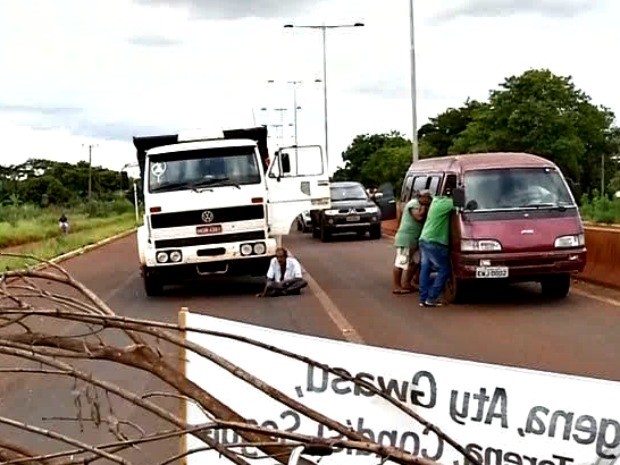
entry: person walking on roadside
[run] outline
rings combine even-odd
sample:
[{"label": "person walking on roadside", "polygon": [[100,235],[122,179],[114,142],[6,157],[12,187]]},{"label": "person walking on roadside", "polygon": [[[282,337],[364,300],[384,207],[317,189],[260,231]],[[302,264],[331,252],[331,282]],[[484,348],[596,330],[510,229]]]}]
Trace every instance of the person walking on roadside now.
[{"label": "person walking on roadside", "polygon": [[[418,240],[420,236],[426,215],[432,198],[429,191],[422,191],[411,199],[405,206],[398,230],[395,236],[394,245],[396,249],[396,256],[393,271],[393,294],[407,294],[413,291],[412,282],[417,266],[414,260],[414,255],[418,248]],[[405,274],[405,286],[402,286],[402,281],[403,271]]]},{"label": "person walking on roadside", "polygon": [[[426,220],[419,239],[419,244],[421,256],[420,273],[420,288],[419,301],[421,307],[437,307],[442,305],[439,298],[450,275],[450,220],[454,207],[452,196],[453,185],[447,184],[442,195],[434,197],[430,205]],[[431,274],[433,267],[438,273],[431,285]],[[452,181],[448,177],[448,182]]]},{"label": "person walking on roadside", "polygon": [[301,266],[296,259],[288,256],[288,251],[282,247],[276,248],[276,255],[271,261],[267,274],[267,282],[263,292],[258,294],[257,297],[272,297],[290,295],[299,295],[302,289],[309,284],[303,279]]},{"label": "person walking on roadside", "polygon": [[68,219],[65,214],[66,213],[62,213],[62,214],[58,221],[59,221],[59,225],[60,229],[63,234],[67,234],[69,229],[69,226]]}]

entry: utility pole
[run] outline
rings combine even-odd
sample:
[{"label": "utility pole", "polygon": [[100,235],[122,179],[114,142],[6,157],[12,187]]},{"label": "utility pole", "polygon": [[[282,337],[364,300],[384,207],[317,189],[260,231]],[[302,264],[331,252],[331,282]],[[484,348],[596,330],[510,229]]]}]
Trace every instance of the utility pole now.
[{"label": "utility pole", "polygon": [[410,24],[410,56],[411,76],[411,98],[412,120],[412,154],[413,162],[417,162],[419,157],[418,148],[417,121],[417,107],[416,72],[415,49],[414,15],[414,6],[413,4],[414,0],[409,0]]},{"label": "utility pole", "polygon": [[98,145],[96,144],[82,144],[83,148],[84,146],[88,147],[89,157],[89,165],[88,186],[88,201],[89,205],[91,204],[92,194],[92,149]]},{"label": "utility pole", "polygon": [[322,40],[323,78],[323,89],[324,111],[325,157],[329,167],[329,152],[328,145],[329,141],[328,132],[328,124],[327,75],[327,29],[335,29],[355,27],[363,27],[365,23],[358,22],[353,24],[332,24],[328,25],[324,24],[320,25],[303,25],[285,24],[283,28],[301,28],[317,30],[321,30]]}]

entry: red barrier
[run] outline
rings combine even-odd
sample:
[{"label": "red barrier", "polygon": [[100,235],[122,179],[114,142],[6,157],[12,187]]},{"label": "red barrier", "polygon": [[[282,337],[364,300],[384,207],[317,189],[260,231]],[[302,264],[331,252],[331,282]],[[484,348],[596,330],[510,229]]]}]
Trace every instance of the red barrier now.
[{"label": "red barrier", "polygon": [[[587,262],[584,272],[576,276],[579,279],[592,282],[609,287],[620,288],[620,227],[607,227],[587,225],[585,228],[585,235],[587,251]],[[397,230],[398,224],[396,220],[390,220],[382,223],[384,233],[389,236],[393,236]]]}]

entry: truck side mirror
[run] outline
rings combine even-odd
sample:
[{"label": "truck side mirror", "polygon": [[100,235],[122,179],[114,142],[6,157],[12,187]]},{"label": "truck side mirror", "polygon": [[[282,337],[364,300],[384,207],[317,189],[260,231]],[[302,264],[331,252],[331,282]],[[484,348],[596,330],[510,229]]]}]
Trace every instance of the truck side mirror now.
[{"label": "truck side mirror", "polygon": [[288,153],[282,153],[281,156],[281,161],[282,173],[285,174],[289,174],[291,171],[291,166],[290,157]]},{"label": "truck side mirror", "polygon": [[463,187],[458,187],[453,190],[453,202],[454,206],[460,209],[464,208],[465,204],[465,191]]}]

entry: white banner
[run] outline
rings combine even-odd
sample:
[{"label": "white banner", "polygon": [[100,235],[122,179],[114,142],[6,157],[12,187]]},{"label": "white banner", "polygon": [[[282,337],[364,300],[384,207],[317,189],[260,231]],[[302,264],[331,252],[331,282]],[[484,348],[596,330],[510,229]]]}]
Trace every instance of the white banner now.
[{"label": "white banner", "polygon": [[[187,313],[186,327],[226,332],[254,339],[313,359],[334,368],[338,368],[373,384],[401,401],[463,445],[485,465],[549,465],[590,464],[611,465],[620,450],[620,405],[615,397],[620,395],[620,383],[432,356],[307,336],[195,314]],[[292,359],[240,342],[188,332],[188,340],[210,349],[293,398],[372,439],[445,464],[465,465],[461,454],[387,401],[337,376]],[[187,376],[237,412],[263,426],[323,437],[339,436],[276,401],[203,358],[188,351]],[[342,450],[322,459],[320,464],[378,464],[376,456]],[[189,455],[187,465],[227,463],[217,452],[209,451]],[[213,431],[210,435],[225,444],[244,442],[234,431]],[[189,403],[187,416],[189,424],[199,424],[208,421],[198,408]],[[188,449],[205,446],[200,440],[188,438]],[[246,457],[251,463],[264,464],[276,463],[271,459],[253,460]],[[256,449],[247,448],[243,451],[254,457],[263,456]]]}]

